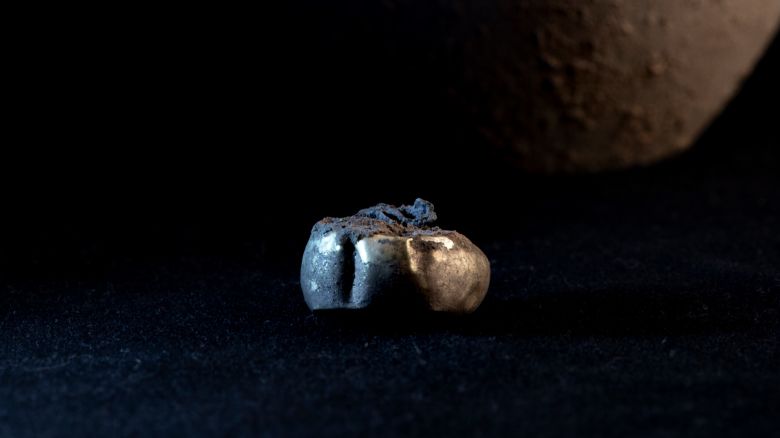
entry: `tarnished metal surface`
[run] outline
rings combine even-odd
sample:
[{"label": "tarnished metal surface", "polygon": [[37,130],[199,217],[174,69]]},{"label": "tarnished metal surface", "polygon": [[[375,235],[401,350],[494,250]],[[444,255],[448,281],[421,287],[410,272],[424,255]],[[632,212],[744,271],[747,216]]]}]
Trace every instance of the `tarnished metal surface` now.
[{"label": "tarnished metal surface", "polygon": [[313,310],[405,307],[457,313],[470,313],[478,307],[487,292],[490,276],[489,261],[479,248],[459,233],[431,227],[436,218],[432,203],[418,199],[413,206],[394,207],[384,204],[360,211],[354,216],[346,218],[327,218],[315,224],[303,257],[301,272],[301,285],[307,305]]}]

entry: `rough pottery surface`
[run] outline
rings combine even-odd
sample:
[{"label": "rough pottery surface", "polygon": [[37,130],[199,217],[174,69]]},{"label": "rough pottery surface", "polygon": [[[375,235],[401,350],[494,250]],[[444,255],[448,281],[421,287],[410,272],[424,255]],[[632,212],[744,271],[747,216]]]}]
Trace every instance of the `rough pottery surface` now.
[{"label": "rough pottery surface", "polygon": [[301,285],[306,303],[311,310],[407,308],[411,310],[427,310],[457,313],[470,313],[478,307],[487,292],[490,278],[490,264],[483,252],[462,234],[433,226],[437,216],[431,203],[418,198],[413,205],[397,207],[386,204],[379,204],[346,218],[326,218],[315,224],[304,253],[301,269]]},{"label": "rough pottery surface", "polygon": [[534,172],[568,172],[597,171],[651,163],[687,149],[735,93],[769,43],[780,22],[780,0],[657,0],[647,1],[601,0],[574,2],[567,0],[495,0],[488,2],[465,2],[459,17],[463,27],[470,22],[479,32],[469,33],[462,43],[465,69],[463,85],[456,87],[456,99],[471,111],[492,143],[518,166]]}]

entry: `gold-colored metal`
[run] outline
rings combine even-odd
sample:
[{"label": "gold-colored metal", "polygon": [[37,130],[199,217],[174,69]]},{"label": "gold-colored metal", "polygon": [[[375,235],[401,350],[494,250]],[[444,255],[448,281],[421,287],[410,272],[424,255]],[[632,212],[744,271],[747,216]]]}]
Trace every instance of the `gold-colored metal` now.
[{"label": "gold-colored metal", "polygon": [[[415,307],[444,312],[469,313],[477,308],[487,294],[490,278],[490,263],[481,250],[462,234],[429,226],[436,217],[431,204],[418,199],[414,206],[395,207],[383,205],[364,210],[354,217],[338,219],[327,218],[315,225],[304,253],[301,272],[301,284],[306,302],[312,310],[396,307]],[[408,212],[421,205],[429,217],[424,220]]]}]

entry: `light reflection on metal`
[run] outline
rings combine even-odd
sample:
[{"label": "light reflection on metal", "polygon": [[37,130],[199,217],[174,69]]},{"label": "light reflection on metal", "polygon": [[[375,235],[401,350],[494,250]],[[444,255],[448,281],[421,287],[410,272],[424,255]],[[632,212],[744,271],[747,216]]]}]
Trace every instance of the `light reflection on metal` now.
[{"label": "light reflection on metal", "polygon": [[312,310],[408,307],[455,313],[468,313],[474,311],[482,301],[488,289],[490,277],[490,263],[482,251],[463,235],[431,226],[436,217],[431,203],[418,199],[413,206],[395,207],[383,204],[363,210],[354,216],[340,219],[326,218],[315,225],[304,253],[301,270],[301,284],[306,302]]}]

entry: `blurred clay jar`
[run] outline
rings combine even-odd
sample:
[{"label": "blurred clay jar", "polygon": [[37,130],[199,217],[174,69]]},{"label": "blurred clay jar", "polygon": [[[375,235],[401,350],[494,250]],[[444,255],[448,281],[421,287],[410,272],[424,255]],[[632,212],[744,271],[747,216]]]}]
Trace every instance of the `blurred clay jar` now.
[{"label": "blurred clay jar", "polygon": [[462,40],[463,78],[451,91],[456,103],[472,115],[490,141],[521,168],[537,172],[575,172],[613,169],[651,163],[686,149],[729,100],[769,44],[780,20],[780,0],[600,0],[582,1],[560,0],[485,0],[451,3],[456,12],[454,36]]}]

